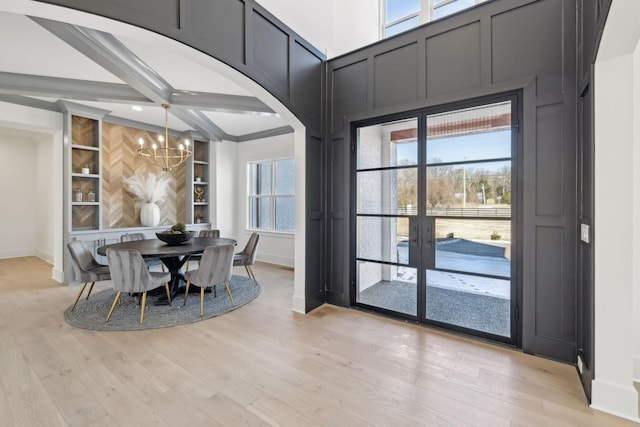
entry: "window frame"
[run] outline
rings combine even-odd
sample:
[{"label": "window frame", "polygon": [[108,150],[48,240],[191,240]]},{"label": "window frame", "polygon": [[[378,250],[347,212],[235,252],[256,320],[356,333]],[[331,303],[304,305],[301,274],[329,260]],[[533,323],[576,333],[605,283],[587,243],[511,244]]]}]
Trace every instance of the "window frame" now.
[{"label": "window frame", "polygon": [[[269,159],[247,161],[247,182],[246,197],[247,209],[246,226],[247,230],[265,233],[286,234],[291,235],[295,234],[295,177],[294,180],[294,192],[291,194],[277,194],[275,189],[276,183],[276,163],[284,161],[293,161],[295,173],[295,157],[282,157]],[[291,198],[294,202],[294,228],[291,230],[280,230],[276,229],[276,198]],[[254,186],[254,178],[259,178],[253,176],[253,166],[261,164],[271,164],[271,186],[269,194],[255,194],[251,191]],[[253,210],[253,206],[252,202],[254,199],[258,200],[266,198],[270,200],[269,207],[269,228],[256,227],[252,224]],[[255,188],[259,189],[259,183],[256,183]]]},{"label": "window frame", "polygon": [[[387,23],[386,14],[386,5],[388,0],[379,0],[380,19],[379,36],[380,40],[393,36],[387,36],[386,32],[388,28],[414,18],[417,16],[419,20],[418,26],[432,21],[436,10],[460,0],[442,0],[435,4],[436,0],[420,0],[420,8],[418,12],[414,12]],[[474,5],[470,7],[473,7],[490,0],[474,0]]]}]

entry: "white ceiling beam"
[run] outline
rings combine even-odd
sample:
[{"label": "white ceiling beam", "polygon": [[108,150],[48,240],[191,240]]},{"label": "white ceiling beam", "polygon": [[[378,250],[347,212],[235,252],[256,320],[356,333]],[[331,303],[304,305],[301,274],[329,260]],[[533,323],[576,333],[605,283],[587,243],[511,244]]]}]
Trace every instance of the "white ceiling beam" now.
[{"label": "white ceiling beam", "polygon": [[[155,71],[139,58],[117,39],[113,35],[92,29],[46,19],[31,17],[32,20],[92,60],[158,105],[171,102],[171,94],[175,92],[174,88]],[[221,140],[228,135],[201,113],[197,114],[192,110],[175,107],[170,110],[172,114],[210,139],[215,140]]]},{"label": "white ceiling beam", "polygon": [[143,105],[148,104],[153,104],[151,100],[128,86],[123,84],[101,82],[62,78],[45,76],[0,72],[0,93],[28,96],[34,96],[50,98],[59,98],[79,100]]}]

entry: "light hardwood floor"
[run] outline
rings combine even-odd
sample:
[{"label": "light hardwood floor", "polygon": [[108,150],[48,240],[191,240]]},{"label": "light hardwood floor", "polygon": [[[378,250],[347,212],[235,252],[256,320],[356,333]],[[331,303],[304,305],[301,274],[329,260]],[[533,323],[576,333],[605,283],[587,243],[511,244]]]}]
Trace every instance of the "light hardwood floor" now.
[{"label": "light hardwood floor", "polygon": [[0,426],[223,426],[498,426],[631,426],[635,424],[589,409],[573,367],[511,350],[352,310],[326,305],[305,316],[291,311],[293,271],[258,263],[253,270],[263,286],[262,294],[250,304],[226,315],[180,327],[133,332],[99,332],[75,329],[66,324],[62,312],[71,304],[78,288],[62,286],[50,280],[50,265],[31,257],[0,261]]}]

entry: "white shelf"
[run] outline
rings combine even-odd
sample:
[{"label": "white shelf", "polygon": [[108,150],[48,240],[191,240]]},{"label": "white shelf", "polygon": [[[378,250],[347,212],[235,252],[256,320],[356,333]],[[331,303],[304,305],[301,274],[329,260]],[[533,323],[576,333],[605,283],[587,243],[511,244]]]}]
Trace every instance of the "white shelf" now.
[{"label": "white shelf", "polygon": [[74,149],[77,149],[93,151],[100,151],[100,147],[81,145],[77,144],[73,144],[70,146]]},{"label": "white shelf", "polygon": [[72,173],[71,176],[75,178],[83,178],[98,179],[101,177],[97,174],[88,174],[76,173]]}]

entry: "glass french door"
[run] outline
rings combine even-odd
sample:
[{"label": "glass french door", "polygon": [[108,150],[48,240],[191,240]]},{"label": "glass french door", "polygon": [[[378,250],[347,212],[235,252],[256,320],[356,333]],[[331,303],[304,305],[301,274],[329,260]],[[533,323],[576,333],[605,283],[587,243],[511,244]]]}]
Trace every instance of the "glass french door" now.
[{"label": "glass french door", "polygon": [[420,112],[411,116],[356,127],[355,186],[355,254],[353,303],[376,311],[515,344],[517,315],[514,253],[514,209],[516,198],[514,165],[516,141],[516,97],[512,96],[453,109]]}]

